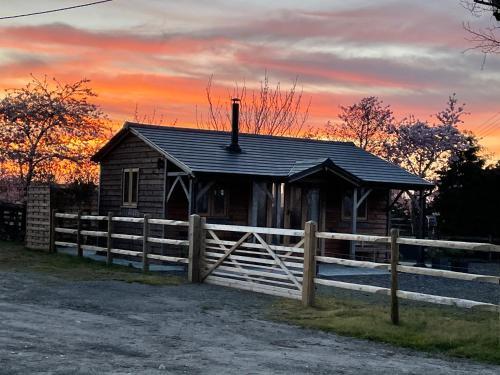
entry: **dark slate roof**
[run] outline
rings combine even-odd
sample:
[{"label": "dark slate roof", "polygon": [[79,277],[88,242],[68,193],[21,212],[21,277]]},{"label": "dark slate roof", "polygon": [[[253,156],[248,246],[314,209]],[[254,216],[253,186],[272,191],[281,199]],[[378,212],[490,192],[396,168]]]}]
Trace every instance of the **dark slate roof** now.
[{"label": "dark slate roof", "polygon": [[123,129],[105,146],[94,156],[94,160],[100,160],[126,133],[131,132],[153,147],[188,173],[221,173],[254,175],[287,178],[323,166],[330,166],[345,177],[361,184],[370,185],[380,185],[421,188],[431,187],[432,184],[408,172],[403,169],[357,147],[352,142],[336,142],[272,136],[265,135],[239,134],[239,141],[242,153],[232,153],[225,149],[230,141],[230,133],[218,131],[125,123]]}]

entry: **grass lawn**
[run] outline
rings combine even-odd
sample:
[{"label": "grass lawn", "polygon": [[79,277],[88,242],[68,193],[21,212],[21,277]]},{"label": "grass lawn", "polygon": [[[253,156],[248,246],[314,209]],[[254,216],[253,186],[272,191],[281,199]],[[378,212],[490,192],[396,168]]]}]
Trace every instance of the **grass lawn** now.
[{"label": "grass lawn", "polygon": [[376,301],[372,299],[368,302],[361,296],[330,296],[317,298],[315,308],[305,308],[301,306],[300,301],[282,300],[273,306],[273,318],[306,327],[333,332],[342,335],[382,342],[413,349],[500,364],[500,314],[447,307],[437,307],[413,303],[404,303],[400,305],[400,326],[393,326],[390,321],[390,308],[387,300]]},{"label": "grass lawn", "polygon": [[22,244],[11,242],[0,241],[0,271],[21,272],[36,272],[49,274],[53,276],[73,280],[116,280],[128,282],[135,282],[153,285],[176,285],[183,282],[182,277],[155,273],[143,273],[139,270],[129,267],[117,265],[107,266],[104,263],[85,258],[79,258],[75,256],[64,254],[53,254],[38,250],[27,250]]}]

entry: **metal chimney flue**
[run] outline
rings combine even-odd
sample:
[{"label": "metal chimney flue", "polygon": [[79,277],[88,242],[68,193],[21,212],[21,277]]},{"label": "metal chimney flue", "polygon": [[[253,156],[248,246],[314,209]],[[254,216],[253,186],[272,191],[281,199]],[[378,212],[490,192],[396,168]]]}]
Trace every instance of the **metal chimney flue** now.
[{"label": "metal chimney flue", "polygon": [[240,153],[241,149],[239,145],[239,118],[240,98],[232,98],[232,115],[231,138],[231,145],[227,146],[227,150],[231,152]]}]

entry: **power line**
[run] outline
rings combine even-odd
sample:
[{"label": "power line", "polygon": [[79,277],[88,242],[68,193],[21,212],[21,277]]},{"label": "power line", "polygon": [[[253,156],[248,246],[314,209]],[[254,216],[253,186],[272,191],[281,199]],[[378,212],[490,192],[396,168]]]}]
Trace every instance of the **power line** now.
[{"label": "power line", "polygon": [[113,0],[100,0],[102,1],[97,1],[89,3],[82,4],[68,7],[52,9],[50,10],[36,12],[9,16],[0,17],[0,20],[11,19],[25,17],[50,13],[58,12],[68,10],[85,7],[91,6],[112,1]]},{"label": "power line", "polygon": [[476,128],[476,132],[479,132],[483,130],[481,129],[488,127],[488,126],[490,123],[495,121],[494,119],[500,115],[500,111],[498,111],[492,116],[478,126]]},{"label": "power line", "polygon": [[478,137],[483,138],[492,134],[497,128],[496,126],[500,124],[500,119],[498,119],[498,120],[492,123],[485,128],[480,132],[478,133]]}]

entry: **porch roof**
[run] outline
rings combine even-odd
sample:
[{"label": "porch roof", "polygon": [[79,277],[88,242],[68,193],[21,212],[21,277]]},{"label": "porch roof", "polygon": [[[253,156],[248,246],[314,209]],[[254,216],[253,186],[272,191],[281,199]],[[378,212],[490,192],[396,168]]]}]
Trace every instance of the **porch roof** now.
[{"label": "porch roof", "polygon": [[216,173],[265,176],[284,180],[297,179],[320,170],[329,170],[359,185],[383,185],[388,187],[414,189],[423,189],[433,187],[431,183],[348,142],[338,142],[249,134],[239,134],[239,141],[242,153],[232,153],[225,149],[230,142],[230,132],[138,124],[126,122],[120,131],[92,158],[99,162],[126,135],[132,133],[141,139],[189,174],[206,173]]}]

